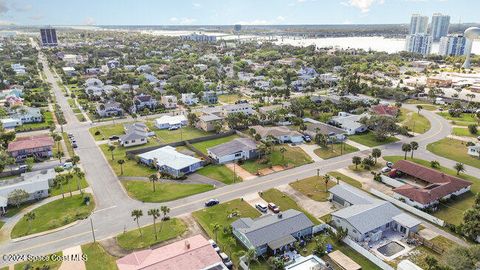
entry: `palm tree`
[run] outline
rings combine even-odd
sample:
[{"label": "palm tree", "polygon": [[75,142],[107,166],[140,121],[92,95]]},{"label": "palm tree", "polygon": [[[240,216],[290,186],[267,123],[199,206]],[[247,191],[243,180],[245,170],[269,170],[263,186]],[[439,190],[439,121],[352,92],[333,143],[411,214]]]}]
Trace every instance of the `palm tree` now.
[{"label": "palm tree", "polygon": [[54,133],[52,135],[53,139],[57,144],[57,151],[60,151],[60,141],[62,140],[62,136],[58,135],[60,134]]},{"label": "palm tree", "polygon": [[406,160],[407,158],[407,153],[411,151],[412,149],[410,144],[404,143],[402,146],[402,151],[406,152],[405,153],[404,159]]},{"label": "palm tree", "polygon": [[375,166],[377,163],[377,158],[381,157],[381,150],[377,148],[373,148],[375,149],[372,149],[372,157],[374,157],[375,161]]},{"label": "palm tree", "polygon": [[256,251],[254,248],[250,248],[244,255],[245,261],[249,269],[249,267],[251,262],[255,260],[257,260]]},{"label": "palm tree", "polygon": [[325,174],[323,178],[324,178],[325,186],[325,192],[327,192],[328,187],[328,183],[331,178],[330,175],[326,174]]},{"label": "palm tree", "polygon": [[156,220],[159,216],[160,218],[160,210],[155,208],[153,209],[149,209],[147,213],[150,217],[151,215],[153,219],[154,232],[155,236],[155,240],[159,239],[158,238],[156,227]]},{"label": "palm tree", "polygon": [[[166,220],[167,216],[167,215],[170,211],[170,208],[166,206],[162,206],[161,205],[160,210],[163,214],[162,222],[163,221]],[[162,230],[163,222],[161,224],[160,230],[158,231],[161,231]]]},{"label": "palm tree", "polygon": [[456,163],[454,166],[455,171],[456,170],[458,176],[460,173],[461,172],[465,172],[465,167],[463,163]]},{"label": "palm tree", "polygon": [[430,166],[433,168],[437,168],[440,167],[440,163],[436,160],[434,160],[430,162]]},{"label": "palm tree", "polygon": [[156,191],[155,184],[159,179],[157,175],[158,174],[151,174],[149,177],[150,182],[152,182],[153,190],[154,193]]},{"label": "palm tree", "polygon": [[136,221],[137,225],[139,231],[141,236],[143,236],[139,223],[139,219],[142,215],[143,217],[143,211],[140,209],[134,209],[133,211],[132,209],[131,216],[134,217],[134,221]]},{"label": "palm tree", "polygon": [[74,196],[72,195],[72,191],[70,183],[70,180],[73,179],[73,176],[70,172],[64,176],[66,183],[68,186],[69,191],[70,195],[70,197]]},{"label": "palm tree", "polygon": [[26,221],[28,222],[28,231],[30,231],[31,227],[31,223],[34,219],[35,221],[36,216],[35,212],[32,211],[25,214]]},{"label": "palm tree", "polygon": [[284,147],[281,147],[279,150],[282,155],[282,164],[284,161],[284,153],[288,150]]},{"label": "palm tree", "polygon": [[112,152],[111,153],[111,158],[113,162],[114,159],[114,155],[113,153],[116,148],[114,145],[109,145],[108,147],[108,151]]},{"label": "palm tree", "polygon": [[418,149],[419,145],[417,142],[413,141],[411,143],[410,141],[411,151],[411,157],[413,160],[414,152],[414,151]]},{"label": "palm tree", "polygon": [[121,171],[121,175],[123,175],[123,165],[125,162],[125,160],[121,159],[116,162],[120,165]]},{"label": "palm tree", "polygon": [[74,167],[73,169],[74,173],[77,177],[76,178],[77,185],[77,189],[82,195],[83,198],[83,193],[81,189],[80,183],[80,179],[82,179],[83,178],[85,174],[83,173],[79,167]]},{"label": "palm tree", "polygon": [[361,164],[362,160],[361,157],[355,156],[353,157],[352,158],[352,163],[355,164],[355,169],[358,169],[358,165]]},{"label": "palm tree", "polygon": [[220,230],[221,226],[220,224],[216,223],[215,223],[210,226],[212,226],[212,230],[215,235],[215,241],[218,242],[218,231]]},{"label": "palm tree", "polygon": [[415,106],[417,107],[418,114],[420,114],[420,111],[424,108],[422,107],[424,106],[420,105]]},{"label": "palm tree", "polygon": [[80,157],[77,155],[75,155],[71,158],[72,162],[72,163],[74,166],[78,164],[77,163],[80,161]]}]

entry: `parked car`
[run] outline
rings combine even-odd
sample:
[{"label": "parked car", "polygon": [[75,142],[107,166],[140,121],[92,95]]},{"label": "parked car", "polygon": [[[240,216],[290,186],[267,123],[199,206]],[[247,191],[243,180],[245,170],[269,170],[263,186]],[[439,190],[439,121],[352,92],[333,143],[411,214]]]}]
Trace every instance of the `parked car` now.
[{"label": "parked car", "polygon": [[381,169],[381,173],[386,173],[391,171],[391,168],[389,167],[385,167]]},{"label": "parked car", "polygon": [[62,165],[63,169],[69,169],[73,167],[73,163],[71,162],[66,162]]},{"label": "parked car", "polygon": [[72,133],[68,133],[68,137],[71,138],[73,137],[73,134]]},{"label": "parked car", "polygon": [[219,204],[219,200],[215,199],[212,199],[208,200],[205,204],[206,207],[209,207]]},{"label": "parked car", "polygon": [[304,141],[307,142],[311,142],[311,137],[308,135],[304,135],[303,138]]},{"label": "parked car", "polygon": [[258,203],[259,204],[255,204],[255,207],[261,212],[265,213],[269,210],[268,209],[264,204]]},{"label": "parked car", "polygon": [[280,212],[280,208],[273,203],[268,203],[268,207],[271,211],[275,213],[279,213]]},{"label": "parked car", "polygon": [[228,255],[222,252],[219,255],[221,258],[225,266],[230,269],[233,267],[233,263],[232,262],[228,256]]},{"label": "parked car", "polygon": [[179,128],[179,126],[175,125],[173,126],[172,126],[168,129],[171,130],[178,130]]},{"label": "parked car", "polygon": [[78,148],[78,145],[75,143],[73,143],[72,146],[74,149]]},{"label": "parked car", "polygon": [[477,139],[478,140],[480,141],[480,136],[478,136]]},{"label": "parked car", "polygon": [[211,245],[217,253],[220,253],[220,249],[216,243],[213,239],[209,239],[211,240],[208,240]]},{"label": "parked car", "polygon": [[118,140],[119,140],[119,136],[115,135],[111,136],[110,135],[109,140],[113,141]]},{"label": "parked car", "polygon": [[390,168],[392,168],[393,164],[392,162],[386,162],[386,166]]}]

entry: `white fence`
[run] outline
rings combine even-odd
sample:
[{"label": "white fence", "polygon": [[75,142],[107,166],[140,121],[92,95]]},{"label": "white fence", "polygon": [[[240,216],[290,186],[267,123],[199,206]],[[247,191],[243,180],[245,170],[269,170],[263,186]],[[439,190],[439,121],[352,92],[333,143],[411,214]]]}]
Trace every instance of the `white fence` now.
[{"label": "white fence", "polygon": [[383,175],[381,175],[382,182],[386,184],[395,188],[399,187],[403,185],[405,185],[406,184],[390,177]]},{"label": "white fence", "polygon": [[442,220],[429,214],[409,205],[398,200],[377,190],[371,187],[370,191],[372,194],[390,202],[395,205],[411,213],[429,221],[443,227],[445,225],[445,221]]},{"label": "white fence", "polygon": [[358,244],[347,237],[343,239],[343,242],[359,253],[366,258],[379,267],[384,270],[394,270],[394,268],[393,268],[382,260]]}]

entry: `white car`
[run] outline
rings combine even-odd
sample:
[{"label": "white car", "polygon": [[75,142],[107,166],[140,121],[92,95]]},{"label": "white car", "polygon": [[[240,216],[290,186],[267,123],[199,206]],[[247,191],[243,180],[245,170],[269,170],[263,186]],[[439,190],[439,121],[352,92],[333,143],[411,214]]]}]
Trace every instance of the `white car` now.
[{"label": "white car", "polygon": [[213,239],[209,239],[211,240],[208,240],[211,245],[217,253],[220,253],[220,249],[216,243]]},{"label": "white car", "polygon": [[381,173],[386,173],[391,171],[391,168],[389,167],[385,167],[381,169]]}]

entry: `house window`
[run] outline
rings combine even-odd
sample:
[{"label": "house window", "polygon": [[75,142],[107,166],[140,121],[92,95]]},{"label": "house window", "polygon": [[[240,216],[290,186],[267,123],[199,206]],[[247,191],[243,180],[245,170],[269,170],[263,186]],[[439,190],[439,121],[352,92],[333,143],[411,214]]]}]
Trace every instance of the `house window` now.
[{"label": "house window", "polygon": [[132,143],[135,143],[135,140],[132,140]]}]

